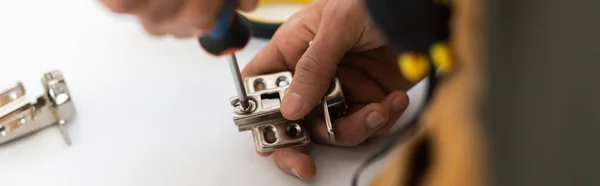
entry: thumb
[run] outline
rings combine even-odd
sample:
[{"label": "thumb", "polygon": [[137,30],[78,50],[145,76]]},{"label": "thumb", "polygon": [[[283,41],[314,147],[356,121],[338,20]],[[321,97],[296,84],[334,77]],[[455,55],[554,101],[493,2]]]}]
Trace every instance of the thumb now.
[{"label": "thumb", "polygon": [[336,72],[337,66],[340,60],[349,48],[343,44],[346,38],[342,38],[341,34],[333,33],[329,31],[340,29],[319,29],[313,41],[309,42],[309,47],[299,60],[295,67],[295,71],[292,82],[282,101],[281,110],[284,117],[290,120],[296,120],[302,118],[310,112],[323,97],[328,89],[332,79]]}]

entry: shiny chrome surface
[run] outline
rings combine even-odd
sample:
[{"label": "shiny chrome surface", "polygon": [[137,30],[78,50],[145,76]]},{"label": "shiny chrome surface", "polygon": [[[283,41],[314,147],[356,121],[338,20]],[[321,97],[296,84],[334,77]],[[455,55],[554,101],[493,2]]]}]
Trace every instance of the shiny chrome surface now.
[{"label": "shiny chrome surface", "polygon": [[[347,106],[340,81],[339,81],[338,77],[334,77],[331,83],[328,92],[326,97],[325,95],[325,100],[327,100],[327,108],[329,108],[329,114],[333,121],[338,118],[343,116],[346,114]],[[317,107],[317,110],[322,111],[324,107]],[[321,101],[320,104],[323,104],[323,101]]]},{"label": "shiny chrome surface", "polygon": [[328,103],[326,97],[324,97],[322,103],[323,107],[324,117],[327,129],[329,140],[331,144],[335,144],[335,134],[333,130],[333,127],[330,114],[329,113],[329,108]]},{"label": "shiny chrome surface", "polygon": [[[284,118],[280,111],[280,103],[293,79],[291,72],[286,71],[282,72],[255,76],[245,78],[244,85],[247,92],[249,103],[248,108],[243,108],[238,97],[229,98],[233,107],[233,119],[240,132],[249,130],[253,133],[256,149],[261,152],[271,152],[277,149],[296,146],[302,146],[310,143],[310,135],[304,126],[308,122],[305,118],[297,121],[290,121]],[[321,112],[326,107],[325,114],[333,113],[331,117],[327,117],[327,125],[330,141],[335,142],[335,136],[331,122],[336,118],[345,114],[346,106],[340,84],[337,78],[334,78],[332,85],[328,93],[324,98],[325,102],[320,102],[325,106],[321,108],[317,107]]]},{"label": "shiny chrome surface", "polygon": [[236,89],[240,103],[239,103],[242,108],[247,109],[249,105],[246,91],[244,91],[244,87],[241,74],[237,60],[235,54],[231,54],[229,58],[229,65]]},{"label": "shiny chrome surface", "polygon": [[25,91],[22,84],[18,83],[0,93],[0,144],[6,143],[53,125],[57,125],[60,129],[66,143],[70,145],[71,141],[65,127],[66,121],[72,119],[75,114],[75,108],[69,90],[62,74],[60,71],[53,71],[45,74],[42,79],[42,83],[45,89],[45,94],[37,98],[36,103],[31,103],[25,94]]}]

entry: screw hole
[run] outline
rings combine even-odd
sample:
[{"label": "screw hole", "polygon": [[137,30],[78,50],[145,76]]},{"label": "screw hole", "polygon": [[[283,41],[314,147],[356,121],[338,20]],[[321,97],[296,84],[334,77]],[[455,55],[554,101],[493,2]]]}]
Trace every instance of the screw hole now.
[{"label": "screw hole", "polygon": [[276,130],[275,132],[275,127],[271,126],[266,126],[268,127],[263,128],[263,135],[266,143],[267,142],[268,144],[272,144],[276,142],[277,141]]},{"label": "screw hole", "polygon": [[18,124],[21,125],[25,124],[28,120],[29,119],[25,116],[24,116],[18,120]]},{"label": "screw hole", "polygon": [[286,135],[293,138],[297,138],[301,136],[302,130],[300,126],[296,123],[291,123],[287,125],[286,130]]},{"label": "screw hole", "polygon": [[5,126],[0,126],[0,137],[2,137],[6,136],[7,131]]},{"label": "screw hole", "polygon": [[281,87],[289,85],[289,83],[286,77],[282,76],[278,78],[276,82],[277,86]]},{"label": "screw hole", "polygon": [[256,79],[254,82],[253,86],[254,86],[255,91],[258,91],[265,90],[265,86],[264,81],[263,79]]}]

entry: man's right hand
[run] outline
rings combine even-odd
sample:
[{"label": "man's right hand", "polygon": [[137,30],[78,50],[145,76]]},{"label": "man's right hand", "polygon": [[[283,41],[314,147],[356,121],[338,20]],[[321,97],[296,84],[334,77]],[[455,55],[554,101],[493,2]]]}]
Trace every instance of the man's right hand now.
[{"label": "man's right hand", "polygon": [[[220,13],[223,0],[101,0],[103,4],[116,13],[131,14],[137,16],[140,20],[147,32],[153,35],[158,36],[168,34],[180,38],[199,37],[209,33],[215,26],[216,20]],[[258,0],[238,0],[238,8],[244,11],[250,11],[256,8]]]}]

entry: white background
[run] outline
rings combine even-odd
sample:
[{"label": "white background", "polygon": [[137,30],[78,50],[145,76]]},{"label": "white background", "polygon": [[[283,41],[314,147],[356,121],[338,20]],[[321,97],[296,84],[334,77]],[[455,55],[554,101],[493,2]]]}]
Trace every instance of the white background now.
[{"label": "white background", "polygon": [[[99,186],[142,185],[146,186],[179,185],[275,185],[348,185],[353,172],[364,159],[373,153],[377,146],[373,145],[347,149],[316,146],[311,151],[311,155],[316,159],[318,172],[313,181],[302,181],[280,171],[273,163],[271,158],[259,157],[255,153],[250,132],[239,133],[231,118],[231,110],[228,100],[235,92],[225,59],[210,57],[201,50],[195,40],[178,40],[167,38],[154,38],[147,35],[133,18],[112,15],[94,0],[46,0],[12,1],[0,1],[0,90],[22,80],[31,100],[42,93],[41,77],[47,70],[60,69],[64,73],[78,111],[77,118],[67,124],[73,143],[72,147],[65,145],[57,128],[53,127],[0,147],[0,185],[14,186],[27,185],[74,185]],[[250,58],[266,44],[265,40],[253,40],[243,52],[237,54],[242,68]],[[407,114],[400,121],[406,121],[421,101],[420,93],[425,85],[421,84],[409,92],[411,105]],[[290,9],[277,8],[273,9],[263,8],[262,12],[271,15],[286,16]],[[365,178],[378,170],[372,168]]]}]

